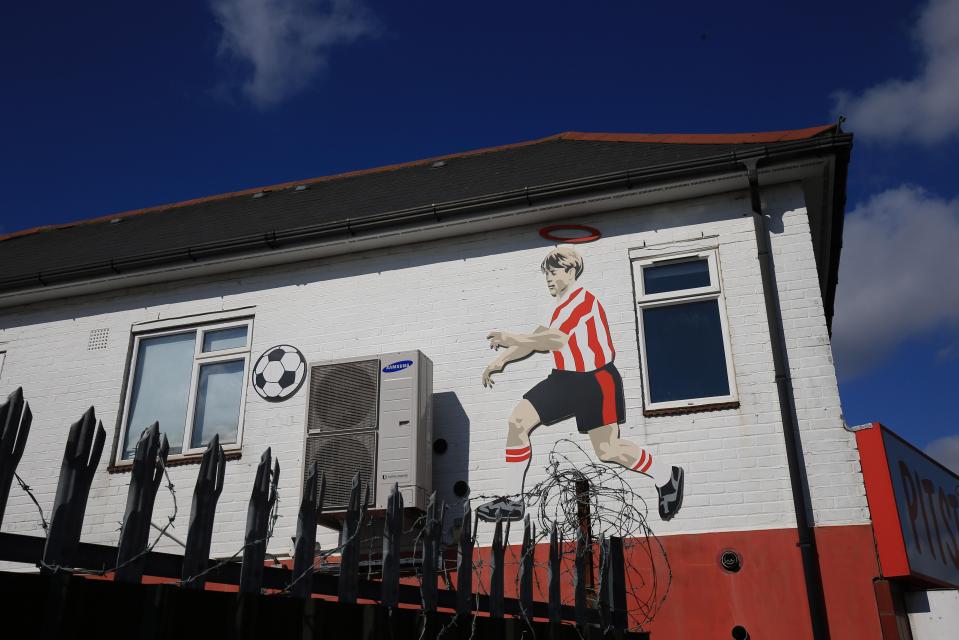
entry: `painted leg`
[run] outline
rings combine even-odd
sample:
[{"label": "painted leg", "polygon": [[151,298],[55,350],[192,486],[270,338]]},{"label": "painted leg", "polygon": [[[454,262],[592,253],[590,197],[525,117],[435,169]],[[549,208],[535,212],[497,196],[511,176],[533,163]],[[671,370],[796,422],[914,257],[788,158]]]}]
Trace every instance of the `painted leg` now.
[{"label": "painted leg", "polygon": [[683,468],[665,464],[658,456],[654,456],[634,443],[620,438],[618,424],[610,424],[590,431],[589,435],[597,456],[604,462],[617,464],[649,476],[653,479],[657,491],[659,514],[663,520],[671,520],[682,505],[684,479]]},{"label": "painted leg", "polygon": [[525,475],[528,469],[531,457],[531,444],[529,435],[540,423],[540,418],[536,410],[528,400],[523,399],[514,409],[509,419],[509,428],[507,436],[506,449],[507,474],[506,479],[506,491],[510,494],[523,494]]},{"label": "painted leg", "polygon": [[486,521],[495,521],[497,516],[510,520],[521,520],[525,511],[523,497],[525,475],[530,463],[531,455],[530,432],[540,424],[540,418],[532,404],[524,399],[514,409],[509,419],[505,455],[506,469],[503,496],[481,506],[477,510],[477,516]]}]

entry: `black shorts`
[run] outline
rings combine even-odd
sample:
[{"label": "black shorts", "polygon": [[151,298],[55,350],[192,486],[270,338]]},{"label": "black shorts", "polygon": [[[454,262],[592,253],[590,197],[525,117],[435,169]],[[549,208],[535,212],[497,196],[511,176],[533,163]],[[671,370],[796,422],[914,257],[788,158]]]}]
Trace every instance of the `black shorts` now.
[{"label": "black shorts", "polygon": [[585,433],[601,426],[625,422],[625,406],[622,379],[615,366],[611,363],[592,372],[573,372],[554,369],[550,375],[523,395],[535,408],[543,424],[548,425],[575,416],[579,433]]}]

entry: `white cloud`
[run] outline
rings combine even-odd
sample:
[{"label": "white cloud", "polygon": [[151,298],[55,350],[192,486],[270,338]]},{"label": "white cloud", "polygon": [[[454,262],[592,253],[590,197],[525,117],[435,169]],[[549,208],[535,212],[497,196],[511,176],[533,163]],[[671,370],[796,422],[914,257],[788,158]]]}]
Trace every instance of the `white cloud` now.
[{"label": "white cloud", "polygon": [[303,90],[326,68],[330,49],[335,45],[349,43],[364,35],[373,35],[377,29],[375,19],[358,0],[210,0],[210,8],[223,31],[219,45],[220,55],[248,64],[249,73],[242,82],[241,91],[257,108],[266,109]]},{"label": "white cloud", "polygon": [[858,96],[846,91],[836,93],[836,113],[847,115],[852,131],[865,137],[890,140],[914,136],[924,143],[935,143],[959,132],[959,0],[932,0],[923,10],[913,32],[923,54],[923,66],[915,77],[908,79],[890,79],[866,90]]},{"label": "white cloud", "polygon": [[906,185],[880,193],[854,209],[846,218],[833,332],[833,344],[837,367],[842,377],[849,378],[877,364],[904,340],[938,327],[959,330],[959,199],[945,200],[934,196],[917,187]]},{"label": "white cloud", "polygon": [[952,435],[943,437],[933,441],[925,448],[925,452],[930,456],[956,473],[959,473],[959,435]]}]

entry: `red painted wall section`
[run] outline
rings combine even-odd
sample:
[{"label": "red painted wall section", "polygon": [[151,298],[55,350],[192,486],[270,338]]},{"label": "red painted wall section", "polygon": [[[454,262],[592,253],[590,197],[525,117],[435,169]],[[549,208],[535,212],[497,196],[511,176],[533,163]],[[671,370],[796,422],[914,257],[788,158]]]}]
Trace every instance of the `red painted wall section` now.
[{"label": "red painted wall section", "polygon": [[[652,621],[643,628],[651,633],[651,640],[681,638],[730,638],[735,625],[744,626],[752,638],[809,639],[811,631],[796,529],[770,530],[677,535],[660,538],[673,576],[667,596]],[[831,638],[846,640],[883,640],[873,581],[879,574],[871,526],[867,525],[818,527],[816,532]],[[653,572],[649,570],[650,557],[654,558],[659,589],[663,589],[667,570],[659,554],[650,554],[642,544],[628,545],[629,564],[639,570],[627,579],[638,591],[630,605],[646,601],[653,586]],[[516,567],[520,551],[511,545],[508,549],[505,570],[506,596],[515,597]],[[545,599],[547,547],[539,544],[534,559],[541,572],[534,585],[535,598]],[[742,569],[737,573],[727,573],[720,565],[720,554],[730,548],[742,556]],[[484,582],[488,580],[488,548],[475,550]],[[568,574],[563,579],[563,600],[571,603],[572,585]],[[573,545],[566,546],[563,572],[571,572]],[[644,619],[645,612],[638,608],[630,610],[631,625]]]},{"label": "red painted wall section", "polygon": [[881,626],[874,584],[880,573],[872,529],[870,525],[815,527],[815,533],[826,602],[830,633],[833,639],[855,638],[870,639],[884,638]]},{"label": "red painted wall section", "polygon": [[[774,530],[671,536],[662,539],[672,568],[673,580],[666,602],[649,628],[652,638],[730,638],[733,626],[742,625],[753,638],[804,639],[811,637],[811,631],[796,529]],[[878,573],[874,543],[870,525],[815,528],[832,639],[882,639],[873,582]],[[727,573],[720,567],[719,558],[724,549],[733,549],[742,556],[742,569],[737,573]]]}]

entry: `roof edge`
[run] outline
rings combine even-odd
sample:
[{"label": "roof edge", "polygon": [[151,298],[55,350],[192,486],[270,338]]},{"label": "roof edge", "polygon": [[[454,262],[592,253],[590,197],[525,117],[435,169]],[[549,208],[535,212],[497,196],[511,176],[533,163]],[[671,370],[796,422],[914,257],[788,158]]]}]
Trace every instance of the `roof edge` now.
[{"label": "roof edge", "polygon": [[529,146],[559,139],[568,140],[647,143],[704,144],[731,144],[768,143],[804,140],[829,131],[838,131],[838,125],[834,123],[801,129],[766,132],[713,134],[665,134],[578,132],[570,131],[532,140],[518,142],[369,168],[245,189],[158,205],[59,224],[43,225],[0,235],[0,242],[44,232],[112,221],[149,213],[173,209],[263,192],[276,191],[284,189],[411,167],[449,159],[468,157]]},{"label": "roof edge", "polygon": [[575,132],[567,132],[557,136],[563,139],[575,140],[652,143],[701,144],[729,144],[768,143],[803,140],[837,129],[839,125],[834,124],[824,125],[794,130],[746,133],[696,134],[595,133]]}]

